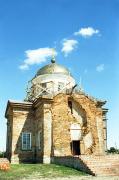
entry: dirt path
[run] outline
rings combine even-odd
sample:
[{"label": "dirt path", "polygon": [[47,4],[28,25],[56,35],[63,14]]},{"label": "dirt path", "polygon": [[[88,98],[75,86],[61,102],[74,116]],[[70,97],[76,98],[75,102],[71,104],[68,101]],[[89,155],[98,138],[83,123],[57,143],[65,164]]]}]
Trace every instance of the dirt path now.
[{"label": "dirt path", "polygon": [[25,178],[20,180],[119,180],[119,175],[118,177],[116,176],[110,177],[112,176],[105,176],[107,177],[101,176],[97,177],[91,176],[84,176],[78,177],[80,176],[76,176],[64,177],[66,178],[61,177],[57,178],[59,177],[55,178],[57,177],[53,178],[47,178],[37,177],[39,178],[35,177],[31,176],[31,177],[26,178],[28,179]]}]

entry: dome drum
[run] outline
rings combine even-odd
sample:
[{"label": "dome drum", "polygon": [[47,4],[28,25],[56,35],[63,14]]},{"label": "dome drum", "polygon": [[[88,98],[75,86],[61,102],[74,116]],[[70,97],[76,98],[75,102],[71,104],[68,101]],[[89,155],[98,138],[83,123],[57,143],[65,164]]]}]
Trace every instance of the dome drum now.
[{"label": "dome drum", "polygon": [[32,80],[31,83],[31,87],[29,91],[28,99],[34,99],[39,96],[46,94],[56,95],[57,94],[61,92],[66,92],[67,89],[73,89],[71,88],[75,86],[75,81],[73,77],[72,77],[70,72],[64,67],[55,63],[51,63],[51,64],[45,66],[39,70],[38,71],[36,75]]}]

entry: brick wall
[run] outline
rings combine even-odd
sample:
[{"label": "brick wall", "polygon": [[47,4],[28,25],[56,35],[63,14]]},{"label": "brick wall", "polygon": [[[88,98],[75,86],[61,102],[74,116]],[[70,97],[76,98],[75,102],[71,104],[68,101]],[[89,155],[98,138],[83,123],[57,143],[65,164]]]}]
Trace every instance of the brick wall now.
[{"label": "brick wall", "polygon": [[[63,156],[61,155],[67,156],[71,155],[71,150],[70,143],[71,145],[70,128],[72,123],[78,123],[81,125],[82,131],[82,136],[83,136],[80,142],[81,142],[81,154],[104,154],[104,146],[105,142],[104,141],[103,120],[102,108],[97,106],[96,102],[89,98],[84,95],[76,94],[71,95],[71,96],[63,94],[58,94],[55,98],[54,96],[54,101],[52,105],[52,117],[53,125],[52,123],[53,135],[53,150],[54,156]],[[89,133],[91,133],[92,137],[92,141],[93,141],[91,146],[87,148],[85,145],[84,137]],[[68,100],[72,101],[73,106],[73,110],[74,112],[72,114],[70,109],[68,106]]]}]

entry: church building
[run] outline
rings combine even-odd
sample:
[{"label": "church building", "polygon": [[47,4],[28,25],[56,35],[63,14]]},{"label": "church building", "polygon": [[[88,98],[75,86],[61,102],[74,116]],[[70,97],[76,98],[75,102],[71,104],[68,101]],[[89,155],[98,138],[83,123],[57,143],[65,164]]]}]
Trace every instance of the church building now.
[{"label": "church building", "polygon": [[100,100],[89,95],[85,93],[82,89],[77,87],[75,80],[68,69],[56,63],[54,57],[49,64],[38,70],[36,74],[33,78],[29,83],[25,100],[21,101],[8,100],[5,116],[7,119],[7,138],[6,151],[7,157],[11,163],[32,162],[51,163],[53,157],[68,156],[93,155],[104,155],[107,149],[107,132],[106,117],[107,109],[103,107],[107,101]]}]

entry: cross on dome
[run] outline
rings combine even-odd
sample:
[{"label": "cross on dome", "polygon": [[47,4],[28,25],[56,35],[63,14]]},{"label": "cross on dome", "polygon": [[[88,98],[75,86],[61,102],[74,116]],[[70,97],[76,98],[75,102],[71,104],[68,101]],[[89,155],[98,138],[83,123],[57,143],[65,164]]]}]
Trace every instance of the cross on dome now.
[{"label": "cross on dome", "polygon": [[55,55],[55,50],[56,49],[52,48],[52,56],[51,63],[55,63],[56,62]]}]

